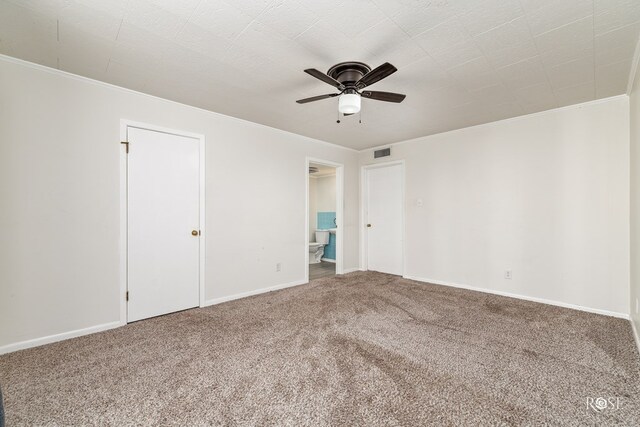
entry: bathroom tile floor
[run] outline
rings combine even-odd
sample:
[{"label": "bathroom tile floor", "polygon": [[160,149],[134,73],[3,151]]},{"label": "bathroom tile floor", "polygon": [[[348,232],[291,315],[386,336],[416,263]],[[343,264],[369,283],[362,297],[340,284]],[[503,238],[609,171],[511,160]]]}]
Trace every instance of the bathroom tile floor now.
[{"label": "bathroom tile floor", "polygon": [[309,264],[309,280],[313,280],[315,279],[327,277],[335,275],[335,263],[325,262],[324,261],[316,264]]}]

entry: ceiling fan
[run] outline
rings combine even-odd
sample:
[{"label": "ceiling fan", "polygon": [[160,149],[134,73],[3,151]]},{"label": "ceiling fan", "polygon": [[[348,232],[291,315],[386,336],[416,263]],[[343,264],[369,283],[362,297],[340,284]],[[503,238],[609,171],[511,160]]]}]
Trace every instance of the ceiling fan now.
[{"label": "ceiling fan", "polygon": [[361,107],[361,97],[388,102],[401,103],[407,95],[389,92],[361,90],[387,77],[397,71],[396,67],[387,62],[372,70],[366,63],[352,61],[339,63],[331,67],[326,74],[312,68],[303,70],[308,74],[340,90],[340,92],[316,96],[295,101],[301,104],[339,96],[339,112],[346,116],[358,113]]}]

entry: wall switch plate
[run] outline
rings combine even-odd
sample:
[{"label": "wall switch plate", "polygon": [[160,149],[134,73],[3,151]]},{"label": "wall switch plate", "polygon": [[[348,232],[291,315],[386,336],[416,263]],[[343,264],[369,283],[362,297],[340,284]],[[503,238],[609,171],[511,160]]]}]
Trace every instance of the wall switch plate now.
[{"label": "wall switch plate", "polygon": [[280,272],[281,270],[281,263],[277,263],[276,266],[276,272]]},{"label": "wall switch plate", "polygon": [[504,275],[505,279],[512,279],[512,271],[510,270],[506,270]]}]

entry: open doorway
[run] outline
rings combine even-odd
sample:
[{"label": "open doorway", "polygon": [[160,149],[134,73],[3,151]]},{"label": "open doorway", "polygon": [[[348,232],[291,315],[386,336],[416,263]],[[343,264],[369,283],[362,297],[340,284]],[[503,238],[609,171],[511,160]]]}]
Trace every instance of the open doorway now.
[{"label": "open doorway", "polygon": [[308,265],[308,280],[312,280],[342,274],[342,231],[340,227],[340,222],[342,218],[342,166],[333,163],[307,159],[307,178],[308,182],[307,203],[307,237],[308,247],[306,260]]}]

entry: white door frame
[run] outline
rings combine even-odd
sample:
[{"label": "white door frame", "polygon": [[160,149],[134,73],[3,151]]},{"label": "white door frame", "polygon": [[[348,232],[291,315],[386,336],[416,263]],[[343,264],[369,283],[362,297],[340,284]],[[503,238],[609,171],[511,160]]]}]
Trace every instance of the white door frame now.
[{"label": "white door frame", "polygon": [[309,250],[308,250],[309,236],[309,164],[313,163],[336,168],[336,223],[337,227],[336,232],[336,274],[344,274],[344,205],[344,165],[336,162],[310,157],[306,157],[305,164],[305,210],[305,229],[304,234],[305,256],[305,283],[309,283]]},{"label": "white door frame", "polygon": [[360,204],[361,208],[360,217],[361,230],[360,237],[360,270],[364,271],[368,271],[368,234],[366,228],[368,208],[368,195],[367,191],[368,185],[368,170],[394,166],[401,166],[401,194],[402,204],[401,208],[402,250],[402,276],[406,276],[406,231],[405,206],[406,202],[405,197],[405,160],[398,160],[365,165],[361,167],[361,181],[360,193],[361,197]]},{"label": "white door frame", "polygon": [[[192,133],[129,120],[121,119],[120,124],[120,141],[128,142],[128,128],[135,128],[165,133],[197,139],[199,147],[199,221],[201,234],[199,238],[199,306],[204,308],[205,298],[205,241],[206,237],[205,226],[205,135]],[[127,144],[121,144],[120,153],[120,280],[120,324],[124,326],[127,322],[127,303],[126,299],[128,271],[128,172]]]}]

